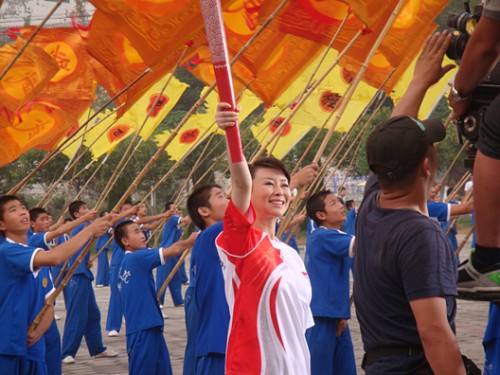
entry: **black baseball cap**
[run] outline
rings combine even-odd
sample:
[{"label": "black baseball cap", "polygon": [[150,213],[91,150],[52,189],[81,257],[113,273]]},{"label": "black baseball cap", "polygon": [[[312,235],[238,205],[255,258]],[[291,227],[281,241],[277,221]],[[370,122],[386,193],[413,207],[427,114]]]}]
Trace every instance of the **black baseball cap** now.
[{"label": "black baseball cap", "polygon": [[431,119],[420,121],[409,116],[397,116],[389,119],[378,125],[369,136],[366,145],[366,151],[369,167],[377,176],[392,180],[400,178],[417,166],[425,157],[429,145],[443,140],[446,135],[446,130],[442,122],[437,119]]}]

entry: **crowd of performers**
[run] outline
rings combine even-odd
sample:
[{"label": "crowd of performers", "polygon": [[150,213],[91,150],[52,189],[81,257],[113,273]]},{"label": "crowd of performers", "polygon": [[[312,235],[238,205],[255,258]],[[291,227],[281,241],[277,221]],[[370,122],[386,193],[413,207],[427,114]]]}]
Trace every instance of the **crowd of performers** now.
[{"label": "crowd of performers", "polygon": [[[99,359],[118,355],[103,344],[100,311],[95,299],[90,251],[86,254],[63,289],[66,314],[62,339],[54,319],[54,308],[51,304],[34,329],[27,329],[90,240],[97,237],[97,277],[95,287],[111,287],[106,329],[110,337],[121,335],[123,318],[130,374],[172,374],[172,369],[163,330],[165,295],[158,292],[183,252],[192,247],[188,277],[179,270],[168,284],[174,306],[184,307],[187,336],[183,374],[295,374],[299,375],[356,374],[356,366],[348,322],[351,316],[350,273],[354,273],[354,305],[360,325],[365,355],[361,365],[367,374],[479,374],[474,364],[461,354],[455,333],[457,282],[456,230],[448,229],[451,218],[472,212],[472,201],[441,203],[434,183],[438,160],[434,144],[442,140],[447,133],[442,123],[435,120],[420,121],[415,118],[426,90],[448,71],[440,65],[450,36],[439,32],[429,39],[417,64],[413,83],[394,110],[391,118],[378,125],[368,138],[366,150],[371,173],[360,209],[351,201],[343,201],[346,192],[318,191],[305,199],[308,224],[305,257],[301,257],[288,233],[278,238],[279,220],[286,214],[294,189],[311,183],[318,175],[318,165],[310,164],[292,176],[283,162],[268,156],[250,164],[228,160],[232,182],[230,199],[217,183],[195,187],[187,199],[187,217],[170,201],[161,215],[147,216],[146,205],[125,203],[117,213],[98,215],[82,201],[72,201],[68,209],[71,220],[52,224],[49,213],[41,208],[28,209],[16,196],[0,196],[0,313],[0,372],[7,374],[62,374],[62,367],[75,362],[83,336],[90,355]],[[500,374],[500,322],[497,304],[492,303],[484,342],[487,374]],[[217,124],[224,130],[236,124],[238,112],[227,103],[219,103],[216,115]],[[159,224],[164,224],[159,247],[153,249],[148,237]],[[190,222],[198,229],[182,239],[183,231]],[[292,223],[291,228],[306,217],[300,215]],[[184,298],[181,291],[182,283],[188,284]]]}]

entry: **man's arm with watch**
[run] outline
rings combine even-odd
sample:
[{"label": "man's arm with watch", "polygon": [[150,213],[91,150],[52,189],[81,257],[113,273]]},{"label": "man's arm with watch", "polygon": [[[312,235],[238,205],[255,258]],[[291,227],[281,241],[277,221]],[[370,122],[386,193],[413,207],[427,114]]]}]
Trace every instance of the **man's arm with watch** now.
[{"label": "man's arm with watch", "polygon": [[495,19],[487,17],[483,15],[477,25],[473,33],[471,38],[468,42],[459,67],[455,80],[454,85],[451,90],[448,99],[453,110],[452,117],[455,118],[465,113],[469,105],[471,95],[476,87],[489,73],[496,64],[500,54],[500,19]]}]

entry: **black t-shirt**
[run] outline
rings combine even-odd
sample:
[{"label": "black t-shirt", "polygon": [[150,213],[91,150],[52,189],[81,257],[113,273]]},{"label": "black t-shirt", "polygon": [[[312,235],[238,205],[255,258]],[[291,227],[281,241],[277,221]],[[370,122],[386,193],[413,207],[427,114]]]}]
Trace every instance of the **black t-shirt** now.
[{"label": "black t-shirt", "polygon": [[[398,346],[421,346],[415,319],[408,301],[428,297],[442,296],[446,297],[448,321],[453,331],[456,308],[456,295],[457,265],[453,250],[442,230],[437,223],[416,211],[408,209],[381,209],[378,204],[379,187],[376,177],[372,175],[369,179],[366,187],[365,196],[357,218],[356,235],[354,292],[357,318],[359,320],[365,352],[376,348]],[[403,365],[397,361],[384,361],[384,368],[379,369],[381,373],[395,371]],[[403,367],[410,368],[417,364],[406,363]],[[423,356],[416,360],[422,362]]]}]

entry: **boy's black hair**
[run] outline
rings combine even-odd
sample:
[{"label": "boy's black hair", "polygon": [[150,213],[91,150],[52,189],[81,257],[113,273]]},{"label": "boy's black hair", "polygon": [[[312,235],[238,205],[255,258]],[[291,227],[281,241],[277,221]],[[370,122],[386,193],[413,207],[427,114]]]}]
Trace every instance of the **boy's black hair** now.
[{"label": "boy's black hair", "polygon": [[135,223],[131,220],[125,220],[117,225],[114,229],[114,238],[116,242],[117,242],[121,249],[125,251],[125,247],[122,242],[122,239],[126,237],[127,231],[127,227],[132,224],[134,224]]},{"label": "boy's black hair", "polygon": [[72,219],[76,219],[75,214],[76,213],[79,211],[82,206],[86,205],[85,201],[77,200],[69,204],[68,211]]},{"label": "boy's black hair", "polygon": [[310,197],[307,201],[306,208],[307,215],[318,225],[322,225],[322,222],[317,218],[316,213],[319,212],[325,212],[325,205],[324,201],[327,196],[334,193],[329,190],[324,190],[317,192]]},{"label": "boy's black hair", "polygon": [[171,201],[169,201],[165,203],[165,211],[168,211],[175,202]]},{"label": "boy's black hair", "polygon": [[187,200],[187,207],[188,213],[195,226],[199,228],[200,230],[204,230],[206,226],[205,222],[201,216],[198,211],[199,208],[204,207],[210,208],[209,197],[210,199],[210,191],[214,188],[218,188],[222,190],[221,186],[217,184],[207,184],[199,187],[194,190],[189,196]]},{"label": "boy's black hair", "polygon": [[291,178],[290,174],[285,164],[280,160],[273,157],[263,157],[265,158],[260,158],[253,163],[248,165],[252,179],[255,177],[255,174],[258,169],[265,168],[273,169],[279,171],[283,173],[287,179],[289,184]]},{"label": "boy's black hair", "polygon": [[347,210],[349,210],[353,208],[354,200],[348,200],[345,202],[345,206]]},{"label": "boy's black hair", "polygon": [[446,196],[449,197],[453,191],[454,189],[453,187],[449,187],[446,191]]},{"label": "boy's black hair", "polygon": [[15,200],[20,202],[23,203],[17,196],[11,195],[4,195],[0,197],[0,220],[4,221],[4,206],[8,203]]},{"label": "boy's black hair", "polygon": [[40,215],[45,213],[48,214],[47,210],[41,207],[35,207],[29,210],[30,217],[30,221],[34,222]]}]

